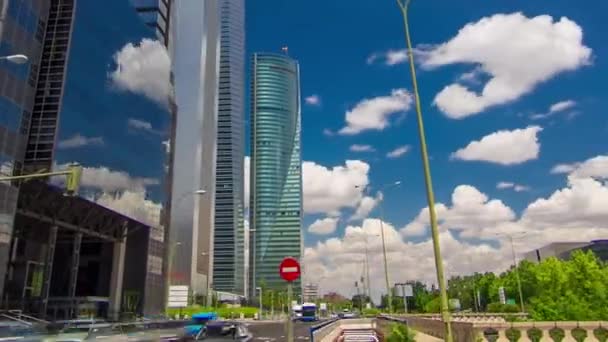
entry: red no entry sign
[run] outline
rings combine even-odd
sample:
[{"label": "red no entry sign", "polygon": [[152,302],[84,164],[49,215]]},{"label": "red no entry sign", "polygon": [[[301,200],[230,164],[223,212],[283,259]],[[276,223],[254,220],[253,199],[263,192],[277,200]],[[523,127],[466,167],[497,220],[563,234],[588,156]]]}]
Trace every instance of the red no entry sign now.
[{"label": "red no entry sign", "polygon": [[300,266],[298,260],[292,257],[284,258],[279,267],[279,272],[281,277],[288,282],[292,282],[298,279],[301,273]]}]

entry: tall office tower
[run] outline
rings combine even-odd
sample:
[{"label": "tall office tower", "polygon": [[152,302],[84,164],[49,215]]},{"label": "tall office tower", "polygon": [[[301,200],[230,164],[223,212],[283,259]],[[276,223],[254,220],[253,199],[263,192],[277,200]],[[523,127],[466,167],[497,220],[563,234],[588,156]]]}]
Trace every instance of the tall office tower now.
[{"label": "tall office tower", "polygon": [[[250,216],[251,228],[250,263],[250,294],[255,297],[256,287],[263,285],[272,288],[284,288],[285,283],[278,274],[278,266],[283,258],[289,256],[300,259],[302,252],[301,237],[302,215],[302,185],[300,139],[301,129],[299,72],[298,63],[286,55],[259,53],[254,55],[252,65],[251,90],[251,165]],[[300,281],[295,286],[296,291],[300,292]]]},{"label": "tall office tower", "polygon": [[218,83],[220,48],[220,35],[219,0],[206,0],[204,1],[177,1],[173,3],[171,33],[172,47],[170,51],[172,63],[177,111],[173,150],[172,201],[171,206],[169,247],[171,256],[169,261],[171,265],[170,280],[171,284],[188,285],[195,294],[205,294],[212,285],[213,245],[215,214],[215,182],[217,143]]},{"label": "tall office tower", "polygon": [[[30,1],[0,0],[0,57],[18,54],[25,54],[29,59],[29,63],[17,64],[4,59],[0,61],[0,175],[8,176],[22,172],[24,152],[28,133],[29,123],[34,105],[38,64],[44,39],[44,31],[49,10],[49,1]],[[18,188],[2,181],[0,185],[0,302],[4,299],[3,290],[8,260],[9,246],[13,232],[13,227],[18,195]]]},{"label": "tall office tower", "polygon": [[221,35],[220,40],[219,102],[218,113],[216,182],[215,209],[215,227],[213,255],[213,289],[244,295],[244,253],[243,200],[244,120],[244,70],[245,36],[244,23],[245,19],[244,0],[220,0]]},{"label": "tall office tower", "polygon": [[51,0],[46,29],[44,36],[44,44],[43,53],[40,59],[39,72],[36,88],[36,97],[31,119],[29,135],[27,142],[24,164],[24,169],[28,172],[36,172],[40,170],[51,170],[55,152],[55,148],[64,91],[65,71],[67,65],[73,26],[75,7],[75,0]]}]

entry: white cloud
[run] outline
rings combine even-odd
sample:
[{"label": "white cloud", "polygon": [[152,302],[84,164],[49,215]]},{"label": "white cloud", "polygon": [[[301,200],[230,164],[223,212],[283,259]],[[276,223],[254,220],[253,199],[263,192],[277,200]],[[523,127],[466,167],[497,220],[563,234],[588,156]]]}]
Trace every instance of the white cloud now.
[{"label": "white cloud", "polygon": [[[437,203],[437,214],[440,221],[440,243],[447,277],[475,272],[502,271],[511,265],[511,248],[507,235],[514,235],[514,247],[519,259],[526,252],[553,242],[591,241],[590,240],[608,237],[608,182],[584,178],[569,177],[567,185],[545,198],[540,198],[530,203],[518,219],[512,210],[498,199],[491,199],[472,186],[464,185],[457,186],[452,195],[452,206]],[[364,252],[367,246],[370,263],[370,274],[373,296],[377,302],[381,293],[385,293],[381,239],[377,237],[380,231],[380,221],[376,219],[365,219],[360,226],[350,226],[345,229],[343,236],[332,237],[304,250],[305,281],[320,282],[323,292],[335,291],[348,295],[353,295],[352,281],[364,274]],[[428,283],[436,283],[432,242],[428,238],[420,242],[408,242],[403,239],[409,236],[424,236],[428,227],[428,212],[425,207],[417,217],[398,233],[390,223],[384,222],[388,255],[390,283],[418,279]],[[498,242],[497,248],[488,243],[472,244],[461,238],[472,238]]]},{"label": "white cloud", "polygon": [[[112,170],[105,166],[95,167],[88,167],[84,166],[81,179],[81,187],[86,187],[99,190],[106,192],[113,192],[127,190],[139,192],[143,191],[147,186],[158,185],[159,181],[153,178],[138,177],[134,177],[123,171]],[[64,177],[54,177],[52,181],[56,184],[63,184],[65,181]],[[54,166],[54,170],[61,170],[66,169],[68,164],[63,164]]]},{"label": "white cloud", "polygon": [[573,171],[577,168],[579,164],[575,163],[573,164],[559,164],[553,167],[551,171],[552,174],[560,174],[569,173]]},{"label": "white cloud", "polygon": [[337,166],[330,168],[308,161],[304,161],[302,165],[303,177],[304,209],[305,213],[324,213],[332,215],[338,215],[339,211],[344,208],[356,208],[363,197],[363,192],[369,182],[369,172],[370,168],[369,164],[359,160],[347,160],[344,166]]},{"label": "white cloud", "polygon": [[368,217],[375,207],[382,201],[383,197],[382,193],[378,191],[376,197],[366,196],[362,198],[354,214],[351,216],[350,221],[360,220]]},{"label": "white cloud", "polygon": [[127,125],[130,129],[139,130],[145,131],[151,133],[156,134],[159,132],[155,130],[150,122],[134,118],[129,118],[127,122]]},{"label": "white cloud", "polygon": [[119,193],[103,193],[94,200],[99,204],[122,214],[149,225],[154,226],[160,226],[160,216],[162,205],[146,199],[146,193],[143,191],[124,191]]},{"label": "white cloud", "polygon": [[[365,250],[367,250],[372,297],[377,304],[381,294],[386,293],[384,277],[384,264],[382,250],[382,240],[380,236],[380,219],[365,219],[360,226],[348,226],[342,236],[327,239],[312,247],[306,248],[304,252],[304,280],[308,282],[320,283],[321,291],[325,293],[333,291],[349,296],[354,294],[353,282],[361,277],[365,277]],[[428,283],[436,283],[436,277],[433,254],[433,248],[430,240],[415,243],[404,241],[391,223],[383,222],[385,236],[390,284],[415,279]],[[450,233],[446,232],[439,235],[447,274],[467,273],[489,269],[502,270],[509,265],[508,249],[502,247],[495,249],[488,245],[473,245],[458,241]]]},{"label": "white cloud", "polygon": [[514,182],[500,182],[496,184],[497,189],[512,189],[516,192],[521,192],[528,191],[531,189],[527,186],[513,183]]},{"label": "white cloud", "polygon": [[336,134],[331,130],[326,128],[323,130],[323,134],[326,136],[332,136]]},{"label": "white cloud", "polygon": [[483,161],[505,165],[511,165],[520,164],[527,161],[537,159],[540,152],[540,145],[537,134],[543,129],[538,126],[530,126],[524,129],[516,129],[511,131],[505,130],[498,131],[485,136],[478,141],[473,141],[465,147],[458,150],[452,154],[452,158],[468,161]]},{"label": "white cloud", "polygon": [[547,118],[552,116],[560,112],[562,112],[572,108],[576,106],[576,102],[572,100],[564,100],[566,101],[561,101],[554,104],[550,106],[549,110],[545,113],[535,114],[531,115],[530,119],[537,120]]},{"label": "white cloud", "polygon": [[335,217],[326,217],[328,218],[318,219],[309,226],[308,231],[313,234],[320,235],[327,235],[333,233],[336,229],[339,219]]},{"label": "white cloud", "polygon": [[456,83],[446,86],[435,98],[434,103],[450,118],[459,119],[479,113],[490,107],[511,102],[530,92],[541,83],[546,81],[563,72],[575,70],[591,62],[592,50],[583,44],[583,30],[577,23],[565,17],[555,21],[549,14],[528,18],[520,13],[497,14],[466,25],[450,40],[437,46],[428,52],[422,62],[425,67],[430,68],[452,64],[467,63],[478,65],[484,73],[490,76],[490,80],[485,84],[481,93],[477,93],[460,84]]},{"label": "white cloud", "polygon": [[345,115],[346,126],[340,129],[339,133],[343,135],[354,135],[367,130],[374,130],[381,131],[390,125],[389,118],[396,114],[406,112],[411,107],[412,101],[412,96],[406,89],[394,89],[389,96],[381,96],[369,99],[365,99],[359,102],[352,110],[348,111]]},{"label": "white cloud", "polygon": [[305,103],[309,105],[315,106],[319,106],[321,104],[321,100],[319,96],[315,94],[305,98]]},{"label": "white cloud", "polygon": [[400,146],[391,151],[386,154],[387,158],[391,158],[392,159],[398,158],[406,154],[411,148],[411,146],[407,145],[403,145],[405,146]]},{"label": "white cloud", "polygon": [[[393,66],[404,63],[409,62],[409,58],[407,53],[407,49],[399,49],[397,50],[391,49],[383,52],[376,52],[372,54],[367,58],[366,63],[369,64],[373,64],[380,59],[385,65],[389,66]],[[422,44],[413,49],[414,57],[416,59],[420,58],[425,59],[429,49],[430,45]]]},{"label": "white cloud", "polygon": [[570,165],[559,165],[553,168],[556,171],[561,171],[571,169],[566,173],[569,173],[571,177],[578,178],[587,178],[604,179],[608,179],[608,155],[600,155],[589,159],[583,162]]},{"label": "white cloud", "polygon": [[164,106],[166,105],[169,95],[170,86],[169,82],[170,68],[170,59],[165,47],[159,41],[143,38],[139,45],[135,45],[131,43],[126,44],[122,49],[115,53],[114,58],[117,68],[110,73],[110,77],[114,85],[119,89],[143,95],[152,100]]},{"label": "white cloud", "polygon": [[[504,223],[510,222],[515,219],[515,214],[512,209],[507,206],[501,201],[497,199],[490,199],[484,194],[474,187],[470,185],[460,185],[454,189],[452,196],[452,206],[449,207],[441,203],[437,203],[435,208],[436,214],[443,230],[448,229],[454,229],[473,234],[487,227],[492,227]],[[420,211],[417,217],[400,231],[405,236],[420,236],[425,235],[428,230],[429,224],[429,212],[427,207]]]},{"label": "white cloud", "polygon": [[375,148],[373,146],[369,145],[353,144],[355,145],[351,145],[349,149],[352,152],[374,152],[375,150]]},{"label": "white cloud", "polygon": [[81,147],[86,146],[104,146],[104,141],[102,137],[87,137],[80,134],[76,134],[68,139],[63,140],[58,143],[58,149],[69,149]]}]

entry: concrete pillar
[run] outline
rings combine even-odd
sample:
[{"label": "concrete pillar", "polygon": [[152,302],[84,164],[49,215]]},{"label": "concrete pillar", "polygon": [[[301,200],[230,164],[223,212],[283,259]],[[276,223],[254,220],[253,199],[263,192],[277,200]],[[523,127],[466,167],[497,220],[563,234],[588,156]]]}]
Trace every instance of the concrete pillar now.
[{"label": "concrete pillar", "polygon": [[123,289],[124,268],[126,249],[126,237],[121,241],[115,242],[113,248],[112,269],[110,283],[110,291],[108,313],[109,319],[118,320],[120,315]]},{"label": "concrete pillar", "polygon": [[56,242],[58,227],[56,226],[52,226],[49,231],[49,235],[48,239],[46,257],[45,262],[43,279],[42,298],[42,305],[40,314],[44,317],[47,315],[48,301],[50,292],[53,264],[55,252]]}]

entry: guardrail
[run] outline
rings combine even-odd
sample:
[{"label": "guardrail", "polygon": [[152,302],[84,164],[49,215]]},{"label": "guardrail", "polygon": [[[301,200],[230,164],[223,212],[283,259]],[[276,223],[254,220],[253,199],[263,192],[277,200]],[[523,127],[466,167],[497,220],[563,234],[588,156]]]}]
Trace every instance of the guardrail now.
[{"label": "guardrail", "polygon": [[[517,322],[493,321],[486,316],[486,320],[472,321],[452,321],[451,324],[454,338],[456,342],[495,341],[499,342],[508,341],[588,341],[592,342],[599,341],[604,341],[608,333],[608,322],[604,321],[572,322],[565,321],[553,322]],[[394,321],[403,322],[413,329],[428,335],[444,339],[444,325],[442,321],[432,318],[418,317],[414,316],[402,317],[383,316],[382,318]]]},{"label": "guardrail", "polygon": [[334,329],[336,328],[335,326],[339,319],[331,319],[329,320],[313,326],[310,329],[310,340],[313,341],[319,341],[327,335]]},{"label": "guardrail", "polygon": [[375,319],[363,318],[347,318],[345,319],[336,319],[332,321],[322,323],[311,328],[311,341],[316,342],[327,342],[337,340],[344,341],[343,335],[344,332],[352,332],[373,331],[375,337],[376,324]]}]

